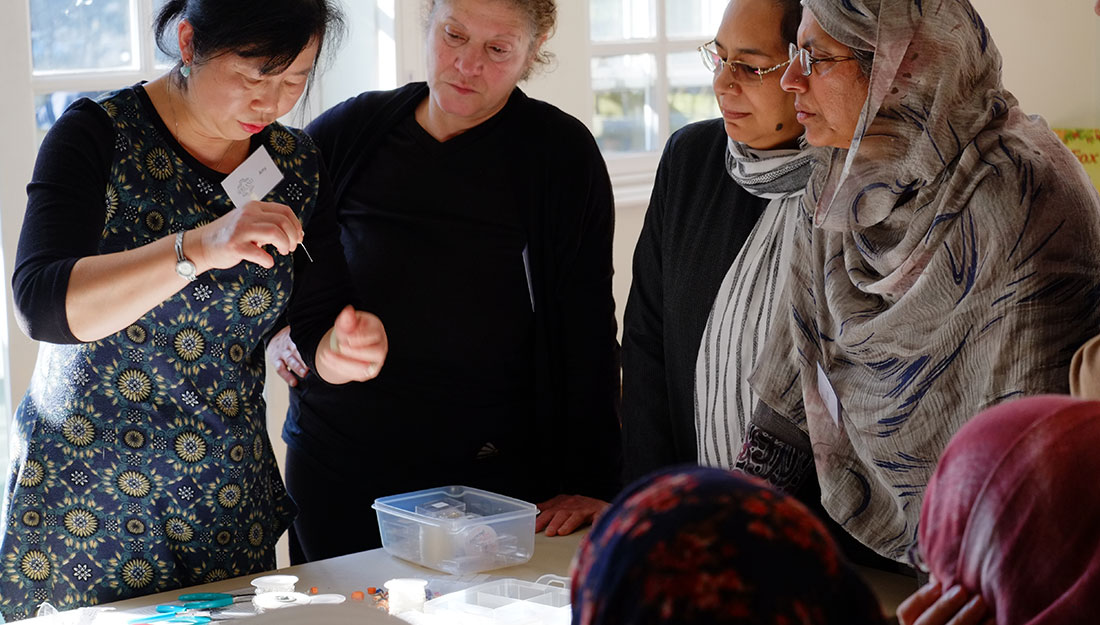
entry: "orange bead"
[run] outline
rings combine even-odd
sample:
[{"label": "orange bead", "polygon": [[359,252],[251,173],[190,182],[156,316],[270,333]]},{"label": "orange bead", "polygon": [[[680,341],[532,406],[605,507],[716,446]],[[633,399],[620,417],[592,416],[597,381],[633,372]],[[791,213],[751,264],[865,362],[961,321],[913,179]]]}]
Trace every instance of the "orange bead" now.
[{"label": "orange bead", "polygon": [[318,587],[314,586],[310,588],[310,594],[318,594]]},{"label": "orange bead", "polygon": [[377,593],[377,588],[373,587],[369,587],[367,590],[367,593],[372,595]]},{"label": "orange bead", "polygon": [[360,601],[364,600],[365,596],[363,592],[358,590],[351,593],[351,598],[356,601]]}]

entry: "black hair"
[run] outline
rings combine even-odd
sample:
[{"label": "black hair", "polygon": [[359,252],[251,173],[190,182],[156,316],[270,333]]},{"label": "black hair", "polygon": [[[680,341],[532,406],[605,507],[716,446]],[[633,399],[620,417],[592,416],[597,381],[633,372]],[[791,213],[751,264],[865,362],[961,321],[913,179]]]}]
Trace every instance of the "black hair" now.
[{"label": "black hair", "polygon": [[786,42],[797,43],[797,32],[801,21],[802,11],[802,6],[799,0],[775,0],[776,5],[780,7],[783,11],[783,15],[780,24],[780,33]]},{"label": "black hair", "polygon": [[186,18],[194,30],[193,45],[195,62],[201,63],[223,54],[234,53],[244,57],[264,59],[260,73],[270,74],[283,72],[312,41],[317,41],[319,60],[327,39],[330,44],[344,33],[344,19],[341,11],[332,0],[168,0],[158,14],[154,24],[154,31],[158,47],[171,58],[178,58],[179,52],[174,33],[169,27]]}]

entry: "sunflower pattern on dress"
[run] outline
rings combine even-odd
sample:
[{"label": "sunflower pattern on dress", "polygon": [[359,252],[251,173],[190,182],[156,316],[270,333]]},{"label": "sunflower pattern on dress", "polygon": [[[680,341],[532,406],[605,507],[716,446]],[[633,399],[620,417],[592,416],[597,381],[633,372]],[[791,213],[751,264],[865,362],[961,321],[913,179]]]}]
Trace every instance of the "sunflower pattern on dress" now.
[{"label": "sunflower pattern on dress", "polygon": [[[263,340],[288,302],[293,276],[293,257],[275,254],[274,269],[245,262],[231,269],[209,271],[120,332],[99,341],[72,345],[42,344],[31,387],[15,413],[14,452],[2,516],[5,526],[0,552],[0,614],[6,619],[28,617],[43,600],[63,609],[106,602],[271,569],[275,564],[274,545],[296,512],[280,478],[265,425]],[[98,251],[106,253],[134,248],[213,221],[233,208],[218,182],[184,156],[136,88],[127,88],[99,99],[117,131],[109,181],[103,200],[105,219]],[[305,223],[314,209],[319,187],[319,154],[306,135],[275,123],[258,136],[284,172],[283,182],[265,199],[289,205]]]}]

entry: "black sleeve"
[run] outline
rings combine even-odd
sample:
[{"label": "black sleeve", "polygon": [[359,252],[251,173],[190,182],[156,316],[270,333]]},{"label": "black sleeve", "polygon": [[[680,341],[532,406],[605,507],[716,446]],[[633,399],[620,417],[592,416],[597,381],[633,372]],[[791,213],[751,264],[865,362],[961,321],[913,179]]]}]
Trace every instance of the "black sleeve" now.
[{"label": "black sleeve", "polygon": [[341,309],[348,304],[361,308],[349,287],[351,280],[341,242],[336,207],[332,200],[332,186],[324,167],[322,167],[320,189],[315,209],[304,226],[304,250],[300,247],[295,253],[295,277],[293,291],[286,318],[291,327],[291,338],[307,366],[314,372],[316,351],[322,337],[332,326]]},{"label": "black sleeve", "polygon": [[369,92],[349,99],[328,109],[309,124],[304,130],[318,149],[322,159],[321,184],[317,207],[305,228],[305,244],[313,259],[311,263],[300,249],[295,258],[296,275],[292,300],[287,315],[291,330],[291,338],[307,366],[315,371],[316,350],[323,335],[330,328],[343,306],[349,304],[362,309],[349,287],[352,283],[340,237],[339,200],[334,193],[347,176],[358,175],[353,170],[358,161],[357,146],[361,146],[367,123],[363,110],[380,96]]},{"label": "black sleeve", "polygon": [[102,107],[87,98],[74,103],[57,121],[47,134],[38,152],[32,179],[27,188],[28,200],[18,244],[12,282],[16,318],[22,330],[34,340],[56,343],[79,343],[69,328],[65,306],[67,291],[72,268],[79,258],[97,254],[106,215],[107,189],[115,135],[110,119]]},{"label": "black sleeve", "polygon": [[572,196],[571,202],[581,205],[580,219],[574,223],[572,235],[563,244],[573,247],[572,253],[557,254],[559,258],[573,259],[561,270],[557,294],[565,331],[561,335],[564,356],[565,406],[568,423],[548,424],[567,433],[559,464],[567,473],[562,492],[583,494],[609,500],[617,493],[621,484],[621,442],[618,414],[620,399],[620,363],[612,284],[613,272],[614,198],[606,165],[591,134],[578,122],[570,118],[577,140],[560,144],[584,147],[584,154],[562,155],[576,164],[556,188]]},{"label": "black sleeve", "polygon": [[623,361],[622,431],[625,481],[629,483],[659,468],[678,464],[669,398],[664,349],[663,236],[666,194],[672,158],[670,141],[661,159],[643,226],[633,255],[633,277],[624,316]]}]

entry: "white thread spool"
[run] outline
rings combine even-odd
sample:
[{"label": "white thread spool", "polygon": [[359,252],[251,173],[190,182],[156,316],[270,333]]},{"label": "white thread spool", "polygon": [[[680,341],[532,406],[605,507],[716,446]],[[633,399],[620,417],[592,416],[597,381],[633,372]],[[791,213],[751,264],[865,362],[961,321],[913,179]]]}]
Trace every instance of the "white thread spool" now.
[{"label": "white thread spool", "polygon": [[302,593],[294,592],[287,592],[276,591],[256,595],[253,599],[253,604],[259,613],[269,610],[299,605],[307,605],[311,603],[310,597]]},{"label": "white thread spool", "polygon": [[256,578],[250,582],[254,586],[257,595],[275,592],[293,592],[296,584],[300,579],[294,575],[269,575]]},{"label": "white thread spool", "polygon": [[384,586],[388,592],[389,614],[394,615],[409,611],[422,611],[426,598],[425,591],[427,580],[416,578],[397,578],[385,582]]}]

